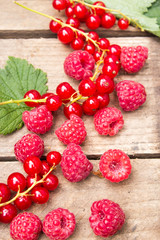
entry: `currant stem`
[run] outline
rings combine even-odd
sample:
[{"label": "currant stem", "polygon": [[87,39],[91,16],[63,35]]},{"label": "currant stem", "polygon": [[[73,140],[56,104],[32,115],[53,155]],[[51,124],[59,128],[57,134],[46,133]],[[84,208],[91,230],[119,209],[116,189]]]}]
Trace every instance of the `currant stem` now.
[{"label": "currant stem", "polygon": [[18,104],[24,102],[30,102],[41,103],[45,103],[46,101],[46,99],[39,99],[35,100],[28,98],[23,98],[25,99],[16,100],[12,99],[7,101],[1,102],[0,101],[0,105],[4,105],[14,103]]},{"label": "currant stem", "polygon": [[[30,192],[34,187],[40,183],[43,183],[45,178],[55,169],[55,165],[53,165],[47,173],[38,181],[35,181],[26,191],[22,192],[21,193],[19,189],[17,193],[12,199],[11,199],[8,201],[0,204],[0,207],[2,207],[11,203],[15,201],[18,197],[22,196],[26,196],[28,192]],[[36,180],[36,178],[34,179]]]}]

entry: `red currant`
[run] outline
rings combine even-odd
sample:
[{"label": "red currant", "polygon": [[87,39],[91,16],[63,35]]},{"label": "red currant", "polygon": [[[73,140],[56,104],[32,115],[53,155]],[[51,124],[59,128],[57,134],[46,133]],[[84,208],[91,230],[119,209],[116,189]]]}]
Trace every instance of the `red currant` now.
[{"label": "red currant", "polygon": [[16,191],[16,193],[19,189],[21,193],[25,188],[26,186],[26,179],[22,174],[18,172],[15,172],[10,175],[9,176],[7,182],[7,183],[9,187],[12,191]]},{"label": "red currant", "polygon": [[114,63],[109,63],[111,64],[103,65],[103,66],[102,70],[103,74],[109,76],[110,78],[114,78],[118,73],[119,70],[117,65]]},{"label": "red currant", "polygon": [[116,55],[119,59],[120,57],[121,51],[121,47],[119,45],[115,44],[111,45],[110,45],[107,52],[108,55]]},{"label": "red currant", "polygon": [[40,173],[42,169],[42,165],[41,161],[38,157],[34,156],[31,156],[27,158],[26,159],[24,162],[23,167],[25,171],[28,175],[35,176],[35,174],[39,174]]},{"label": "red currant", "polygon": [[32,197],[31,197],[33,202],[40,204],[43,204],[47,202],[49,198],[49,193],[47,189],[43,187],[34,187],[31,192]]},{"label": "red currant", "polygon": [[114,88],[114,81],[108,76],[102,74],[102,75],[99,76],[96,80],[96,88],[98,92],[102,94],[106,93],[111,94],[109,93],[113,92]]},{"label": "red currant", "polygon": [[81,117],[83,112],[81,105],[76,102],[73,103],[68,106],[65,106],[64,109],[64,115],[69,119],[70,119],[70,115],[73,114],[77,115],[77,116]]},{"label": "red currant", "polygon": [[0,203],[7,202],[9,200],[11,196],[11,192],[9,188],[6,184],[2,183],[0,183]]},{"label": "red currant", "polygon": [[[46,99],[50,96],[55,94],[52,93],[48,93],[50,92],[43,94],[41,98],[44,99]],[[45,105],[46,103],[47,102],[42,102],[41,105]]]},{"label": "red currant", "polygon": [[75,35],[72,29],[68,27],[62,27],[58,32],[58,38],[62,43],[67,44],[69,43],[74,39]]},{"label": "red currant", "polygon": [[20,210],[25,210],[29,208],[31,206],[32,202],[31,197],[29,196],[21,196],[17,198],[14,202],[15,206]]},{"label": "red currant", "polygon": [[51,166],[55,165],[55,166],[59,164],[61,160],[61,154],[59,152],[55,151],[52,151],[48,153],[46,159],[49,165]]},{"label": "red currant", "polygon": [[80,22],[78,18],[73,17],[69,17],[66,22],[68,24],[75,28],[79,28],[80,24]]},{"label": "red currant", "polygon": [[[36,182],[40,180],[41,180],[41,179],[40,175],[35,174],[37,175],[36,176],[32,176],[28,175],[26,181],[27,179],[27,188],[29,188]],[[41,183],[40,183],[35,186],[41,186]]]},{"label": "red currant", "polygon": [[6,223],[10,223],[15,216],[17,215],[17,211],[16,207],[12,204],[7,204],[9,205],[6,205],[2,207],[0,207],[0,222]]},{"label": "red currant", "polygon": [[94,55],[93,56],[96,62],[98,62],[100,59],[102,55],[102,52],[100,51],[95,51]]},{"label": "red currant", "polygon": [[86,24],[88,28],[93,30],[99,28],[101,21],[100,17],[97,15],[92,14],[90,15],[89,16],[86,20]]},{"label": "red currant", "polygon": [[63,82],[59,84],[56,89],[56,93],[57,93],[61,100],[69,99],[74,92],[75,94],[75,91],[71,85],[67,82]]},{"label": "red currant", "polygon": [[65,13],[67,17],[72,17],[74,14],[74,7],[73,6],[69,6],[65,9]]},{"label": "red currant", "polygon": [[102,94],[97,93],[93,96],[95,96],[99,102],[99,109],[101,109],[107,106],[108,106],[108,105],[110,101],[109,94],[106,93]]},{"label": "red currant", "polygon": [[129,24],[129,20],[127,19],[122,18],[118,20],[118,25],[121,30],[126,30],[128,28]]},{"label": "red currant", "polygon": [[90,96],[94,94],[96,90],[96,86],[95,86],[94,82],[89,79],[85,79],[81,81],[78,88],[79,89],[79,93],[83,96]]},{"label": "red currant", "polygon": [[[102,16],[105,12],[105,10],[104,9],[96,8],[95,7],[95,11],[97,15]],[[92,4],[95,6],[97,6],[106,7],[106,6],[103,2],[99,1],[97,1]]]},{"label": "red currant", "polygon": [[[41,98],[41,97],[40,93],[36,90],[32,89],[34,90],[30,90],[25,93],[24,98],[32,99],[33,100],[37,100]],[[25,102],[26,105],[30,107],[35,107],[39,105],[39,103],[33,102]]]},{"label": "red currant", "polygon": [[50,96],[46,99],[46,105],[48,110],[51,111],[56,111],[61,107],[62,103],[62,102],[59,96],[54,94]]},{"label": "red currant", "polygon": [[66,8],[67,4],[66,5],[66,0],[53,0],[52,5],[53,5],[53,9],[54,8],[57,10],[62,10]]},{"label": "red currant", "polygon": [[100,38],[98,42],[100,48],[104,50],[104,49],[108,49],[108,48],[110,45],[110,43],[108,39],[104,38]]},{"label": "red currant", "polygon": [[[51,20],[49,26],[50,30],[55,33],[59,33],[58,32],[62,26],[61,25],[61,24],[53,20]],[[63,22],[61,19],[57,18],[57,20],[58,20],[62,22]]]},{"label": "red currant", "polygon": [[42,165],[42,169],[40,173],[38,173],[42,176],[49,172],[50,168],[50,167],[47,162],[48,161],[43,160],[42,162],[41,160]]},{"label": "red currant", "polygon": [[102,27],[106,28],[107,29],[108,29],[114,26],[114,25],[116,21],[116,20],[115,16],[111,13],[108,12],[104,14],[101,19],[101,23]]},{"label": "red currant", "polygon": [[88,43],[84,46],[84,50],[93,55],[95,52],[95,47],[92,43]]},{"label": "red currant", "polygon": [[78,19],[82,19],[85,18],[87,10],[87,9],[83,4],[79,3],[75,5],[74,9],[74,13]]},{"label": "red currant", "polygon": [[99,40],[99,36],[96,32],[92,31],[91,31],[88,33],[88,37],[94,40],[94,41],[98,41]]},{"label": "red currant", "polygon": [[82,49],[84,45],[84,40],[83,42],[82,38],[76,38],[71,42],[71,46],[73,50],[81,50]]},{"label": "red currant", "polygon": [[119,71],[121,67],[121,65],[120,61],[118,57],[119,56],[114,55],[107,55],[104,59],[104,64],[106,64],[115,63],[118,67]]},{"label": "red currant", "polygon": [[80,32],[84,32],[82,33],[86,32],[84,30],[79,28],[78,30],[80,30],[76,32],[78,38],[81,38],[84,42],[85,40],[85,36]]},{"label": "red currant", "polygon": [[55,175],[51,174],[50,174],[44,179],[43,186],[43,187],[47,189],[48,191],[52,191],[56,189],[57,188],[59,183],[58,179]]},{"label": "red currant", "polygon": [[99,102],[97,98],[93,96],[91,97],[90,97],[85,101],[84,101],[82,106],[83,110],[86,115],[94,115],[97,111],[99,107]]}]

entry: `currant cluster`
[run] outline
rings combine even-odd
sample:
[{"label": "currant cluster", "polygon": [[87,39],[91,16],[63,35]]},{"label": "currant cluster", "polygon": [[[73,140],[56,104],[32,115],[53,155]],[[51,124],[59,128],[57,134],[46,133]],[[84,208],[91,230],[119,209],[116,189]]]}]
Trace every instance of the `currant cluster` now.
[{"label": "currant cluster", "polygon": [[[0,183],[0,222],[7,223],[11,222],[13,218],[17,215],[17,210],[25,210],[30,207],[32,203],[43,204],[47,202],[49,198],[49,191],[52,191],[56,189],[59,183],[58,179],[55,175],[51,173],[54,169],[56,165],[58,165],[61,160],[61,153],[54,151],[47,153],[46,161],[41,161],[37,156],[31,156],[26,159],[23,164],[24,171],[28,174],[26,178],[23,174],[17,172],[13,172],[15,173],[10,174],[7,180],[7,184]],[[16,192],[12,199],[10,196]]]}]

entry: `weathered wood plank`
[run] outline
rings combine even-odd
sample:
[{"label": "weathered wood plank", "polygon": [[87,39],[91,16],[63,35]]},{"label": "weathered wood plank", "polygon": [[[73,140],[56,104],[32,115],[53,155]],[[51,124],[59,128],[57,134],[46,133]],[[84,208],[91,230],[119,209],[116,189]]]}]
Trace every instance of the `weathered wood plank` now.
[{"label": "weathered wood plank", "polygon": [[[37,214],[42,221],[46,214],[53,209],[60,207],[68,209],[76,215],[77,226],[74,235],[69,239],[74,240],[100,240],[101,238],[94,235],[89,225],[88,219],[90,215],[90,208],[92,203],[97,200],[107,198],[120,204],[126,215],[126,221],[122,230],[110,239],[115,240],[158,240],[160,236],[159,221],[160,204],[159,183],[159,179],[160,159],[136,159],[131,161],[132,163],[132,173],[129,179],[119,184],[109,182],[105,179],[101,179],[92,175],[85,180],[79,183],[70,183],[64,178],[59,167],[57,168],[55,173],[58,177],[60,182],[59,187],[55,191],[50,194],[50,198],[48,203],[44,205],[34,205],[27,211]],[[22,164],[18,162],[5,162],[0,164],[0,182],[6,182],[8,175],[15,171],[19,171],[23,174]],[[9,225],[0,224],[0,239],[3,240],[10,239],[9,234]],[[91,161],[94,165],[94,170],[97,170],[99,161]],[[43,235],[39,238],[42,240],[48,239]]]},{"label": "weathered wood plank", "polygon": [[[140,108],[136,112],[128,113],[123,112],[125,123],[124,128],[119,133],[119,134],[113,137],[100,136],[94,129],[93,121],[93,117],[88,117],[84,116],[83,119],[87,128],[88,135],[83,147],[86,154],[91,155],[100,154],[110,148],[119,148],[132,155],[137,154],[160,154],[159,116],[160,117],[159,101],[160,85],[159,81],[160,75],[158,68],[160,60],[160,55],[156,54],[159,47],[159,41],[155,38],[112,38],[110,43],[116,43],[122,45],[143,45],[149,47],[149,58],[143,69],[137,75],[126,75],[122,71],[115,81],[127,79],[135,80],[141,83],[146,87],[147,95],[147,102]],[[3,67],[9,55],[10,56],[20,57],[26,59],[36,67],[40,68],[46,72],[48,76],[48,81],[49,91],[55,92],[56,86],[63,81],[69,81],[77,90],[79,82],[73,80],[66,76],[63,69],[63,63],[65,58],[72,50],[67,46],[62,45],[57,39],[26,39],[28,40],[20,39],[10,40],[1,40],[0,49],[1,54],[0,57],[0,66]],[[64,148],[64,146],[57,138],[54,133],[55,129],[57,129],[65,119],[60,110],[55,115],[54,125],[51,131],[42,137],[45,142],[45,154],[52,149],[56,149],[62,152]],[[9,136],[0,136],[0,157],[14,157],[13,151],[14,145],[22,136],[28,132],[25,127]],[[115,94],[111,94],[111,101],[110,106],[118,106],[118,102]]]},{"label": "weathered wood plank", "polygon": [[[17,38],[20,36],[26,37],[27,35],[26,29],[31,37],[32,35],[35,36],[40,33],[42,37],[46,34],[46,30],[48,30],[47,35],[52,36],[52,34],[48,29],[49,24],[50,20],[44,17],[35,14],[24,9],[23,9],[15,4],[11,1],[5,2],[7,1],[0,0],[1,9],[5,10],[1,11],[0,20],[0,37],[5,38],[9,38],[13,37]],[[59,12],[52,8],[52,0],[40,1],[42,0],[31,0],[29,1],[19,1],[20,3],[25,5],[33,9],[47,14],[56,17],[58,17],[66,21],[67,18],[65,16],[64,11]],[[101,28],[97,30],[101,34],[105,34],[105,36],[149,36],[149,33],[142,32],[138,29],[135,28],[131,26],[125,31],[121,31],[117,26],[115,26],[111,29],[105,30]],[[83,28],[87,29],[84,24],[82,24]],[[38,30],[42,30],[42,32],[38,33]],[[11,32],[9,31],[7,30],[11,30]],[[34,31],[32,30],[36,30],[36,32]]]}]

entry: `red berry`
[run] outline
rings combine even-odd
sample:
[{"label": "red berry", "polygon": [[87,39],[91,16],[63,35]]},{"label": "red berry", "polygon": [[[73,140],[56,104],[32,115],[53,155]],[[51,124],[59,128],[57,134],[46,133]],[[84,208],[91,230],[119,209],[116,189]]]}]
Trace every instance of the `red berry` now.
[{"label": "red berry", "polygon": [[111,94],[109,93],[113,92],[114,88],[114,81],[108,76],[102,74],[102,75],[99,76],[96,80],[96,88],[98,92],[102,94],[106,93]]},{"label": "red berry", "polygon": [[88,53],[93,55],[95,52],[95,47],[92,43],[88,43],[84,46],[84,50],[88,52]]},{"label": "red berry", "polygon": [[80,20],[79,22],[78,18],[73,17],[69,17],[66,22],[68,24],[75,28],[79,28],[80,24]]},{"label": "red berry", "polygon": [[94,82],[89,79],[85,79],[81,81],[78,88],[79,89],[79,93],[83,96],[92,96],[94,94],[96,90],[96,86],[95,86]]},{"label": "red berry", "polygon": [[100,40],[99,39],[99,35],[95,32],[94,31],[90,31],[88,34],[88,37],[96,41]]},{"label": "red berry", "polygon": [[85,18],[87,10],[87,9],[83,4],[79,3],[75,5],[74,9],[74,13],[78,19],[82,19]]},{"label": "red berry", "polygon": [[15,206],[20,210],[25,210],[29,208],[31,206],[32,202],[31,197],[29,196],[21,196],[17,198],[14,202]]},{"label": "red berry", "polygon": [[46,101],[46,105],[48,110],[51,111],[57,111],[60,107],[62,104],[62,102],[59,96],[54,94],[50,96],[49,96]]},{"label": "red berry", "polygon": [[110,45],[110,43],[108,39],[104,38],[100,38],[98,42],[99,46],[101,49],[106,49],[104,50],[108,49],[108,48]]},{"label": "red berry", "polygon": [[82,106],[83,110],[86,115],[94,115],[97,111],[99,107],[99,102],[97,98],[93,96],[91,97],[90,97],[85,101],[84,101]]},{"label": "red berry", "polygon": [[113,63],[109,63],[111,64],[104,65],[102,69],[103,74],[109,76],[110,78],[114,78],[118,73],[119,70],[117,65]]},{"label": "red berry", "polygon": [[72,17],[74,14],[74,7],[73,6],[69,6],[65,9],[65,13],[67,17]]},{"label": "red berry", "polygon": [[[55,95],[52,93],[47,93],[43,94],[41,98],[44,99],[46,99],[50,96]],[[41,105],[45,105],[46,103],[47,102],[42,102]]]},{"label": "red berry", "polygon": [[[53,20],[51,20],[49,26],[50,30],[55,33],[59,33],[58,32],[62,26],[61,24]],[[58,20],[62,22],[63,22],[61,19],[57,18],[56,19]]]},{"label": "red berry", "polygon": [[96,62],[98,62],[100,59],[102,55],[102,52],[100,51],[95,51],[94,55],[93,56]]},{"label": "red berry", "polygon": [[94,98],[95,96],[99,102],[99,109],[105,108],[107,105],[108,107],[108,105],[110,101],[109,94],[105,93],[103,94],[98,93],[94,94]]},{"label": "red berry", "polygon": [[38,173],[42,176],[49,172],[50,168],[50,167],[47,162],[48,161],[43,160],[45,161],[41,161],[42,165],[42,169],[40,173]]},{"label": "red berry", "polygon": [[61,100],[69,99],[74,92],[75,94],[75,91],[71,85],[67,82],[63,82],[61,83],[57,86],[56,91],[57,95],[59,96]]},{"label": "red berry", "polygon": [[26,186],[26,179],[22,174],[18,172],[15,172],[10,175],[9,176],[7,182],[7,183],[9,187],[12,191],[16,191],[16,193],[19,189],[21,193],[25,188]]},{"label": "red berry", "polygon": [[59,152],[55,151],[52,151],[48,153],[46,159],[49,165],[51,166],[55,165],[55,166],[59,164],[61,160],[61,154]]},{"label": "red berry", "polygon": [[68,27],[62,27],[64,28],[60,28],[60,30],[58,32],[58,38],[62,43],[67,44],[71,42],[74,38],[75,37],[74,33],[72,29]]},{"label": "red berry", "polygon": [[47,202],[49,198],[49,193],[47,189],[43,187],[34,187],[31,192],[32,197],[31,197],[33,202],[40,204],[43,204]]},{"label": "red berry", "polygon": [[[35,174],[37,175],[36,176],[32,176],[28,175],[26,181],[27,179],[27,188],[30,188],[33,184],[41,179],[40,175]],[[41,183],[40,183],[35,186],[41,186]]]},{"label": "red berry", "polygon": [[[100,8],[94,8],[94,12],[95,11],[97,15],[102,16],[105,12],[105,10]],[[106,6],[103,2],[99,1],[97,1],[92,4],[95,6],[97,6],[106,7]]]},{"label": "red berry", "polygon": [[0,183],[0,203],[6,202],[10,199],[11,193],[9,188],[6,184],[2,183]]},{"label": "red berry", "polygon": [[23,167],[25,171],[28,175],[35,176],[35,174],[39,174],[40,173],[42,169],[42,165],[41,161],[38,157],[34,156],[31,156],[27,158],[24,162]]},{"label": "red berry", "polygon": [[114,26],[114,25],[116,21],[116,20],[115,16],[111,13],[108,12],[104,14],[101,19],[101,23],[102,27],[106,28],[107,29],[108,29]]},{"label": "red berry", "polygon": [[82,38],[76,38],[71,42],[71,46],[73,50],[81,50],[82,49],[84,45],[84,40],[83,42]]},{"label": "red berry", "polygon": [[[24,98],[32,99],[33,100],[37,100],[41,98],[41,97],[40,93],[36,90],[32,89],[34,90],[30,90],[25,93]],[[33,102],[25,102],[26,105],[30,107],[35,107],[39,105],[39,103]]]},{"label": "red berry", "polygon": [[121,51],[121,47],[119,45],[113,44],[114,45],[110,45],[107,52],[108,55],[116,55],[119,59],[120,57]]},{"label": "red berry", "polygon": [[84,42],[85,40],[85,36],[80,32],[84,32],[82,33],[86,32],[84,30],[79,28],[77,32],[76,33],[78,38],[81,38]]},{"label": "red berry", "polygon": [[43,187],[47,189],[48,191],[52,191],[56,189],[57,188],[59,183],[58,179],[55,175],[51,174],[50,174],[44,179],[43,186]]},{"label": "red berry", "polygon": [[81,117],[83,112],[81,105],[76,102],[73,103],[68,106],[65,106],[64,109],[64,115],[69,119],[70,119],[70,115],[73,114],[77,115],[77,116]]},{"label": "red berry", "polygon": [[88,28],[93,30],[99,28],[101,21],[100,17],[97,15],[92,14],[90,15],[89,16],[86,20],[86,24]]},{"label": "red berry", "polygon": [[73,3],[69,0],[65,0],[66,2],[66,6],[68,7],[73,5]]},{"label": "red berry", "polygon": [[15,216],[17,215],[17,211],[16,207],[12,204],[7,204],[9,205],[6,205],[2,207],[0,207],[0,222],[6,223],[10,223]]},{"label": "red berry", "polygon": [[120,70],[121,66],[121,64],[118,56],[114,55],[107,55],[104,59],[104,64],[106,65],[112,63],[116,64],[117,65],[119,70]]},{"label": "red berry", "polygon": [[67,4],[66,5],[66,0],[53,0],[52,5],[53,5],[53,9],[54,8],[57,10],[62,10],[66,8]]},{"label": "red berry", "polygon": [[121,30],[126,30],[128,28],[129,24],[129,20],[127,19],[122,18],[118,20],[118,25]]}]

